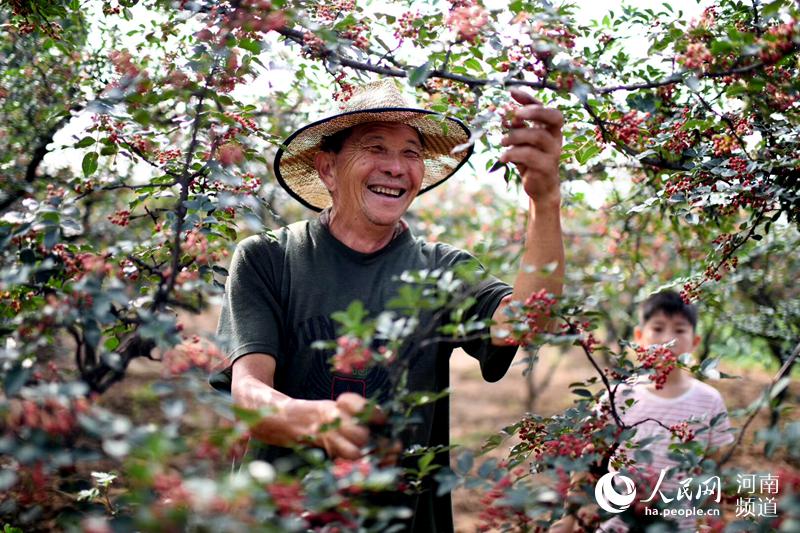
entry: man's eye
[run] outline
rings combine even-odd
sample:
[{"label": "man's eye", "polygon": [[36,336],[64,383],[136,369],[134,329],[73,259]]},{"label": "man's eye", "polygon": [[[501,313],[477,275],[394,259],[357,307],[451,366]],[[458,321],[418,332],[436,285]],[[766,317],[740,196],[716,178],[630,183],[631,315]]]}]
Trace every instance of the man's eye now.
[{"label": "man's eye", "polygon": [[420,153],[413,150],[407,150],[405,153],[407,157],[416,158],[422,157]]},{"label": "man's eye", "polygon": [[382,146],[378,145],[369,145],[365,148],[369,151],[375,153],[381,153],[385,150]]}]

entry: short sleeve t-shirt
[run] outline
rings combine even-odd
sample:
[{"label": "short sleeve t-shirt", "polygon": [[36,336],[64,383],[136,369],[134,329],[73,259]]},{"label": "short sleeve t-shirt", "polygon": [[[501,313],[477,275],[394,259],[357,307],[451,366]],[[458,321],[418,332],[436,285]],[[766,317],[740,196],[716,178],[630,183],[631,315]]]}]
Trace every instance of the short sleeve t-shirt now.
[{"label": "short sleeve t-shirt", "polygon": [[[690,427],[696,431],[708,426],[712,419],[719,414],[726,414],[713,427],[701,433],[696,437],[708,448],[718,448],[732,442],[734,438],[730,431],[730,424],[724,402],[718,391],[711,386],[693,378],[686,391],[678,397],[668,398],[657,395],[649,390],[647,383],[641,382],[617,392],[617,403],[621,404],[632,398],[636,402],[620,414],[624,422],[630,424],[649,418],[657,420],[668,427],[692,420]],[[659,470],[676,465],[668,458],[671,435],[669,431],[654,421],[647,421],[637,426],[636,441],[652,438],[656,438],[647,448],[653,455],[652,468]]]},{"label": "short sleeve t-shirt", "polygon": [[[369,398],[385,399],[389,389],[390,374],[383,365],[347,375],[333,373],[329,361],[334,351],[313,348],[314,341],[335,339],[339,334],[330,314],[346,309],[351,302],[359,299],[372,318],[387,309],[388,302],[396,296],[403,283],[399,278],[403,272],[436,269],[449,270],[461,263],[475,260],[468,253],[442,243],[428,243],[405,230],[381,250],[367,254],[354,251],[336,239],[318,219],[291,224],[272,233],[253,236],[240,242],[232,258],[217,333],[225,346],[231,365],[237,358],[250,353],[266,353],[276,358],[275,388],[292,397],[311,400],[334,399],[343,392],[354,392]],[[408,376],[408,388],[413,391],[441,391],[449,386],[449,356],[458,343],[430,342],[411,348],[398,357],[414,357]],[[446,397],[416,410],[422,422],[414,425],[404,444],[428,446],[449,444],[449,403]],[[478,359],[484,379],[495,382],[506,373],[516,351],[514,347],[494,347],[486,338],[460,344],[469,354]],[[414,531],[452,531],[452,515],[449,497],[437,498],[431,492],[417,501]],[[489,319],[503,298],[512,292],[512,287],[488,275],[468,292],[476,300],[469,312],[480,321]],[[211,384],[219,390],[230,390],[230,368],[212,377]],[[420,324],[427,324],[435,318],[430,314],[420,316]],[[436,459],[443,466],[449,463],[445,452]],[[280,449],[269,450],[265,458],[280,456]]]},{"label": "short sleeve t-shirt", "polygon": [[[714,387],[693,378],[686,391],[679,396],[671,398],[662,397],[649,390],[649,381],[641,380],[631,385],[620,387],[615,396],[618,411],[624,423],[632,425],[646,419],[653,419],[668,427],[690,421],[689,427],[696,432],[704,427],[708,429],[697,435],[696,439],[703,443],[706,448],[713,449],[730,444],[734,440],[724,402],[719,392]],[[670,432],[655,421],[647,421],[637,425],[634,441],[638,442],[653,438],[644,448],[652,453],[652,462],[644,466],[652,472],[658,473],[663,469],[675,466],[676,462],[669,458],[669,446],[672,442]],[[600,530],[607,532],[624,532],[628,529],[620,519],[616,518],[604,523]],[[675,494],[680,480],[666,476],[660,488],[666,494]],[[679,531],[695,531],[696,523],[692,517],[683,517],[678,520]],[[713,426],[709,427],[711,421],[720,414],[724,414]],[[630,398],[635,400],[630,407],[624,407]],[[604,396],[603,401],[607,401],[608,396]]]}]

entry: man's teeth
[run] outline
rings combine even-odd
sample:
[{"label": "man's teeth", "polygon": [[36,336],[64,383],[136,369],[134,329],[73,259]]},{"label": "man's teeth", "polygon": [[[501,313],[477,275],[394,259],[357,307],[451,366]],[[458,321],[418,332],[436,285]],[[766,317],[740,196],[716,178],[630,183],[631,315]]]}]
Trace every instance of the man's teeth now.
[{"label": "man's teeth", "polygon": [[404,189],[396,189],[380,186],[370,186],[369,189],[373,192],[390,196],[395,197],[399,197],[404,193]]}]

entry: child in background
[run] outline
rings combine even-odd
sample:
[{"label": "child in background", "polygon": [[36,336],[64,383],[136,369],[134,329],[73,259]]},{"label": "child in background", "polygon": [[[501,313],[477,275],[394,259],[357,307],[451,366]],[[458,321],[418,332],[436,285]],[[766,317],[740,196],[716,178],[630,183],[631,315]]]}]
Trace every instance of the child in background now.
[{"label": "child in background", "polygon": [[[658,437],[643,448],[652,453],[652,462],[646,465],[638,464],[633,467],[638,471],[660,472],[664,468],[675,466],[675,462],[668,458],[672,434],[667,428],[675,428],[688,439],[700,428],[705,427],[721,412],[725,415],[705,432],[700,433],[695,437],[709,450],[717,449],[733,442],[725,404],[719,392],[713,387],[696,379],[684,370],[676,368],[653,380],[643,377],[629,385],[621,385],[615,394],[615,404],[623,422],[628,426],[649,418],[659,421],[647,421],[636,426],[635,443],[653,437]],[[634,341],[643,348],[670,343],[669,350],[674,357],[694,351],[701,341],[696,331],[698,316],[695,306],[686,304],[678,294],[672,291],[664,291],[651,296],[642,304],[640,324],[634,330]],[[577,522],[573,516],[566,516],[551,527],[551,532],[567,532],[576,530]],[[601,525],[600,531],[627,531],[626,526],[618,517]],[[665,494],[674,495],[679,481],[667,475],[659,489]],[[690,517],[677,520],[681,531],[696,531],[696,521]],[[639,487],[637,500],[647,498],[652,488]],[[629,407],[625,406],[630,398],[636,401]],[[608,400],[606,395],[601,403]]]}]

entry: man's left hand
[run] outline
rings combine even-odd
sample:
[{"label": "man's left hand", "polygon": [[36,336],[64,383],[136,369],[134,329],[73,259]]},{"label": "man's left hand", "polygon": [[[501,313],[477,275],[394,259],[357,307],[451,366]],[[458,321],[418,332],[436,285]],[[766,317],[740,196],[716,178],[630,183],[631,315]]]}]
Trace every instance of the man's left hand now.
[{"label": "man's left hand", "polygon": [[510,124],[510,131],[502,138],[501,145],[510,147],[499,157],[502,163],[515,163],[522,177],[522,181],[525,192],[535,203],[560,200],[559,164],[561,156],[563,116],[557,109],[544,107],[538,100],[521,90],[513,88],[510,95],[523,106],[516,109]]}]

